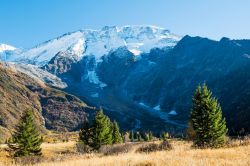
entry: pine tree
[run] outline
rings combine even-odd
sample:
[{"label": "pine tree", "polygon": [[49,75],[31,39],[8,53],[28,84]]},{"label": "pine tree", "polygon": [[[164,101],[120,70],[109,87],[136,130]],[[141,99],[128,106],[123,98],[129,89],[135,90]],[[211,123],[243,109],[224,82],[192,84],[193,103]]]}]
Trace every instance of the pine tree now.
[{"label": "pine tree", "polygon": [[105,115],[104,114],[102,109],[101,109],[96,113],[95,118],[93,122],[93,133],[92,137],[93,143],[92,147],[96,148],[94,149],[98,149],[103,145],[107,145],[112,144],[112,129],[110,119]]},{"label": "pine tree", "polygon": [[31,110],[27,110],[21,118],[19,123],[16,128],[16,130],[12,136],[12,137],[8,143],[9,148],[13,151],[14,151],[14,156],[16,157],[32,155],[41,155],[41,148],[40,146],[42,142],[42,138],[40,135],[36,125],[35,124],[34,120],[33,113]]},{"label": "pine tree", "polygon": [[224,118],[222,116],[222,111],[220,106],[218,103],[216,98],[212,97],[212,92],[208,89],[206,85],[204,83],[203,87],[199,86],[197,88],[195,93],[193,97],[193,102],[191,110],[191,112],[190,121],[189,126],[190,124],[194,131],[194,145],[198,146],[199,147],[216,147],[221,145],[225,142],[225,138],[227,131],[226,122]]},{"label": "pine tree", "polygon": [[113,123],[113,144],[116,144],[124,142],[123,141],[121,133],[120,133],[118,124],[115,120]]}]

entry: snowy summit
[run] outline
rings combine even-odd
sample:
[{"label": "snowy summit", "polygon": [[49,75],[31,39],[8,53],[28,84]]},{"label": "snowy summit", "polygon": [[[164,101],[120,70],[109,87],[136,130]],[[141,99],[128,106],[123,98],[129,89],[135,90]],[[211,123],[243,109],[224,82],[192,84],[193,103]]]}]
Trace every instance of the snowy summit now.
[{"label": "snowy summit", "polygon": [[0,53],[4,52],[5,51],[12,51],[16,49],[15,47],[5,44],[0,44]]},{"label": "snowy summit", "polygon": [[102,56],[108,54],[110,51],[115,50],[120,47],[125,47],[131,52],[135,55],[148,52],[153,48],[173,47],[180,40],[179,36],[173,34],[168,30],[154,26],[126,26],[122,27],[110,26],[106,26],[99,30],[93,30],[87,29],[81,30],[74,32],[65,34],[55,39],[50,40],[35,47],[22,52],[20,54],[11,56],[7,61],[17,61],[25,62],[41,66],[47,64],[59,51],[68,53],[75,56],[75,55],[80,59],[84,56],[90,55],[94,55],[97,62],[100,61]]}]

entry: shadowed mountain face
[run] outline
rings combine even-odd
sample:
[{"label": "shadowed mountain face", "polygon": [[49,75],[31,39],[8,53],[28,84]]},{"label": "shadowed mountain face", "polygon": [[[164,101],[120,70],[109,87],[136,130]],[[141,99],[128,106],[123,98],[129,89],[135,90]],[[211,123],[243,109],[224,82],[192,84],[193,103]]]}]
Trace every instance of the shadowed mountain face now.
[{"label": "shadowed mountain face", "polygon": [[[102,57],[101,62],[96,62],[94,56],[85,56],[79,62],[74,63],[65,71],[58,74],[68,85],[67,91],[72,93],[96,106],[102,106],[106,109],[108,114],[119,121],[123,129],[127,129],[142,128],[159,130],[168,129],[170,125],[181,128],[184,127],[188,118],[193,94],[197,85],[206,82],[220,102],[231,133],[235,133],[244,128],[245,132],[249,132],[250,106],[249,100],[250,88],[250,76],[248,73],[250,66],[250,41],[246,40],[231,40],[224,38],[219,41],[213,41],[205,38],[185,36],[173,49],[168,48],[164,49],[152,49],[150,53],[146,53],[136,56],[126,49],[122,47]],[[68,60],[64,59],[58,64],[51,61],[48,65],[68,64]]]},{"label": "shadowed mountain face", "polygon": [[59,90],[50,87],[42,82],[32,78],[25,74],[21,73],[17,71],[13,68],[4,65],[0,62],[0,136],[0,142],[6,141],[4,140],[9,137],[20,117],[23,112],[28,109],[33,109],[37,124],[41,131],[46,133],[46,129],[54,130],[59,131],[74,131],[79,129],[81,124],[86,120],[89,113],[92,114],[95,109],[88,106],[75,96],[71,95]]}]

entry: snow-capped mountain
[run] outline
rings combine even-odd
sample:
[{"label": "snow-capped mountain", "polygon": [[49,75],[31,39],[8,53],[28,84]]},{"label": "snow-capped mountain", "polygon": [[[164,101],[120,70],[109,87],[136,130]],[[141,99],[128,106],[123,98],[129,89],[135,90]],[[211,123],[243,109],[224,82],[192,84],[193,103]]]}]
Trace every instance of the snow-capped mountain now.
[{"label": "snow-capped mountain", "polygon": [[16,48],[10,45],[4,44],[0,44],[0,53],[1,53],[5,51],[12,51],[16,49]]},{"label": "snow-capped mountain", "polygon": [[25,50],[13,49],[3,46],[0,60],[18,62],[13,68],[34,78],[60,88],[67,92],[76,96],[96,107],[103,107],[106,112],[111,118],[116,120],[121,124],[121,128],[126,130],[149,129],[153,131],[166,130],[170,127],[175,126],[181,130],[186,125],[186,121],[189,115],[192,96],[197,85],[206,82],[219,100],[223,109],[223,113],[228,120],[227,123],[232,132],[239,130],[243,128],[248,132],[250,131],[249,127],[250,109],[249,105],[250,97],[250,72],[250,40],[231,40],[225,37],[219,41],[210,40],[206,38],[185,36],[180,41],[180,37],[171,33],[167,30],[162,28],[151,26],[131,26],[117,27],[113,27],[105,27],[99,30],[81,30],[63,35],[57,38],[43,43],[33,48]]},{"label": "snow-capped mountain", "polygon": [[13,46],[5,44],[0,44],[0,60],[6,61],[6,60],[10,58],[10,56],[15,55],[13,54],[17,54],[19,53],[18,49]]},{"label": "snow-capped mountain", "polygon": [[115,50],[120,47],[125,47],[136,56],[142,53],[148,53],[151,49],[155,47],[160,48],[167,47],[171,47],[175,46],[180,39],[180,37],[169,32],[171,31],[165,29],[153,26],[126,26],[122,27],[110,26],[106,26],[99,30],[91,30],[87,29],[65,34],[55,39],[50,40],[35,47],[22,52],[18,54],[13,55],[7,58],[7,61],[11,61],[27,63],[34,64],[40,66],[47,64],[58,52],[67,52],[66,56],[72,55],[79,60],[84,56],[90,55],[94,55],[97,62],[100,62],[102,56],[108,54],[111,50]]}]

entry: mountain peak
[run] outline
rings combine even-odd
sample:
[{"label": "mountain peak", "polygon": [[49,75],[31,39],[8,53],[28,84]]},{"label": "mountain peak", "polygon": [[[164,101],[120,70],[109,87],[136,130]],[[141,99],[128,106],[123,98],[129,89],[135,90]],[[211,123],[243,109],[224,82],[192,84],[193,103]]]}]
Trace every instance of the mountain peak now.
[{"label": "mountain peak", "polygon": [[68,52],[72,55],[77,55],[79,60],[84,56],[92,55],[96,57],[97,62],[101,62],[101,57],[108,54],[111,51],[113,51],[121,47],[126,47],[129,51],[135,55],[138,55],[142,53],[148,53],[152,48],[156,48],[171,47],[175,46],[180,39],[180,37],[174,34],[170,33],[170,31],[166,29],[154,26],[148,25],[129,25],[120,27],[114,26],[105,26],[98,30],[84,29],[77,31],[65,34],[61,36],[38,45],[17,55],[18,56],[14,55],[8,59],[10,61],[25,62],[41,66],[45,65],[59,52]]},{"label": "mountain peak", "polygon": [[0,53],[6,51],[12,51],[16,49],[16,48],[10,45],[0,43]]}]

